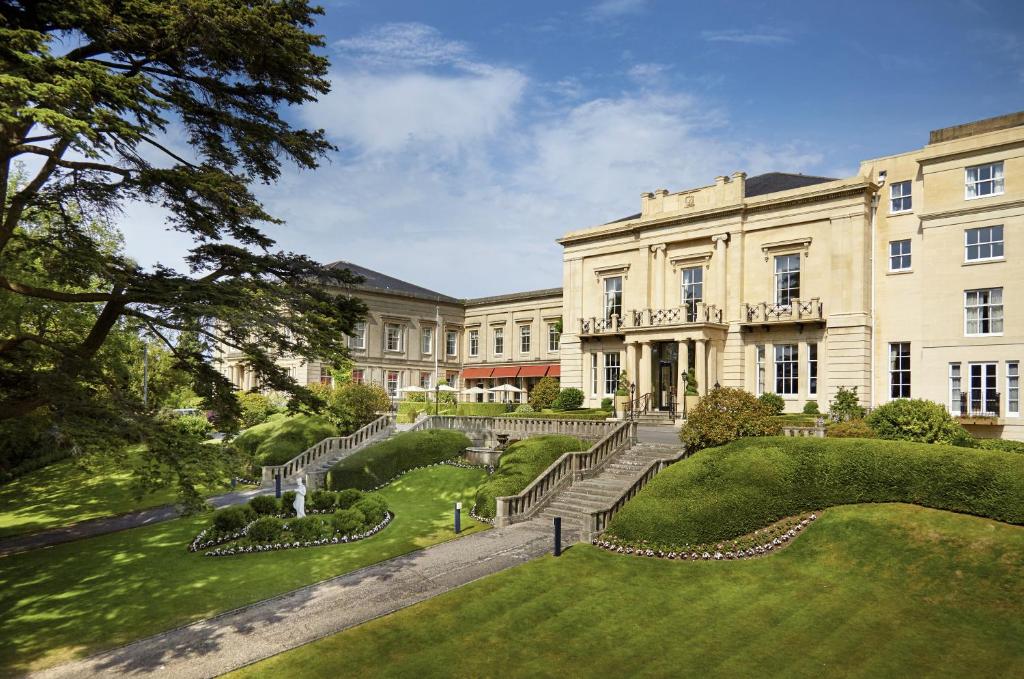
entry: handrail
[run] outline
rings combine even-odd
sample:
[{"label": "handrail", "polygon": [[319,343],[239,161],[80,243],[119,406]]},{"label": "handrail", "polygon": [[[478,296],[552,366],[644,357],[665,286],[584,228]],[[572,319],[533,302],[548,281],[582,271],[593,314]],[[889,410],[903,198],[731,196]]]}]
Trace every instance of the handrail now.
[{"label": "handrail", "polygon": [[606,436],[621,423],[617,421],[570,419],[533,418],[490,416],[463,416],[439,415],[426,418],[421,422],[431,422],[425,426],[417,423],[421,428],[444,429],[456,429],[466,431],[488,431],[496,433],[506,433],[512,436],[520,435],[525,436],[545,434],[562,434],[595,440]]},{"label": "handrail", "polygon": [[624,422],[618,424],[614,430],[585,451],[568,452],[562,455],[523,490],[516,495],[496,498],[495,526],[507,526],[515,520],[523,520],[537,511],[559,490],[564,486],[582,478],[585,473],[592,473],[600,469],[608,460],[625,447],[633,445],[636,440],[637,422]]},{"label": "handrail", "polygon": [[629,405],[628,416],[630,420],[635,419],[637,415],[645,414],[650,410],[651,402],[653,398],[653,392],[648,392],[638,397],[634,400],[630,401]]},{"label": "handrail", "polygon": [[343,437],[332,437],[326,438],[302,452],[284,464],[263,466],[262,471],[262,482],[271,483],[278,474],[283,480],[299,473],[323,458],[343,450],[350,450],[362,445],[393,425],[396,419],[396,415],[388,413],[380,416],[376,419],[350,435]]},{"label": "handrail", "polygon": [[637,478],[631,486],[625,490],[619,498],[603,509],[595,510],[588,513],[581,537],[583,541],[589,542],[606,529],[612,518],[622,507],[645,487],[650,480],[666,467],[688,456],[688,452],[684,448],[674,456],[653,460],[650,465],[641,476]]}]

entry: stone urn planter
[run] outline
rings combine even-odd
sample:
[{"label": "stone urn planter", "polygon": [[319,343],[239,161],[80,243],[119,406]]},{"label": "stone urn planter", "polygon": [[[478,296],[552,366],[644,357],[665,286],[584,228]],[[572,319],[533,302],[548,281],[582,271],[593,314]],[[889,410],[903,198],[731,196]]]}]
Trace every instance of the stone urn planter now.
[{"label": "stone urn planter", "polygon": [[614,411],[618,419],[625,419],[629,405],[629,397],[624,395],[614,395]]}]

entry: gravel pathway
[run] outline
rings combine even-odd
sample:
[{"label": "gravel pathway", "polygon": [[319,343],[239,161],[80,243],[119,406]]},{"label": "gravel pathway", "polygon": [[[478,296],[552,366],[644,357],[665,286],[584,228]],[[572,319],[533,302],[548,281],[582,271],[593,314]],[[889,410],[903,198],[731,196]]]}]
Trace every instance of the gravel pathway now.
[{"label": "gravel pathway", "polygon": [[545,523],[529,522],[505,528],[488,530],[399,557],[221,615],[144,639],[79,661],[65,664],[31,675],[42,678],[124,677],[165,676],[185,679],[213,677],[434,597],[464,584],[526,562],[553,550],[552,530]]}]

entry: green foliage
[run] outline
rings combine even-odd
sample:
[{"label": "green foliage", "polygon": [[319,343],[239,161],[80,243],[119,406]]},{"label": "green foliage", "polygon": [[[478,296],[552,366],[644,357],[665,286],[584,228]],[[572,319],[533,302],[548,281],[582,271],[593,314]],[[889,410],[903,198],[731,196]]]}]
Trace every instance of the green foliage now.
[{"label": "green foliage", "polygon": [[833,438],[857,438],[872,439],[877,438],[877,434],[864,419],[858,418],[836,422],[829,424],[826,430],[826,436]]},{"label": "green foliage", "polygon": [[247,533],[249,540],[255,543],[262,544],[273,543],[280,540],[284,531],[284,524],[281,519],[273,516],[262,516],[251,525]]},{"label": "green foliage", "polygon": [[776,416],[782,414],[785,408],[785,402],[783,398],[777,394],[770,392],[766,392],[758,397],[759,402],[763,404],[771,415]]},{"label": "green foliage", "polygon": [[813,400],[808,400],[804,405],[802,410],[803,414],[814,415],[820,414],[819,407],[817,401]]},{"label": "green foliage", "polygon": [[354,383],[350,382],[340,386],[332,387],[323,386],[318,393],[328,403],[323,415],[345,435],[351,434],[379,417],[379,413],[390,410],[390,400],[385,389],[378,385]]},{"label": "green foliage", "polygon": [[272,515],[278,513],[280,509],[279,503],[275,497],[271,495],[258,495],[250,500],[248,504],[257,515]]},{"label": "green foliage", "polygon": [[479,489],[476,496],[475,509],[479,515],[488,518],[494,517],[496,510],[495,498],[518,494],[553,463],[566,452],[587,450],[590,446],[588,442],[572,437],[561,435],[545,435],[525,439],[510,445],[500,459],[496,471]]},{"label": "green foliage", "polygon": [[457,415],[462,416],[484,416],[488,417],[499,416],[505,414],[507,409],[504,403],[488,403],[484,402],[480,403],[468,402],[458,403]]},{"label": "green foliage", "polygon": [[534,408],[529,405],[527,402],[516,407],[514,412],[521,415],[525,414],[529,415],[535,413]]},{"label": "green foliage", "polygon": [[712,391],[701,399],[696,407],[692,409],[680,434],[680,438],[690,451],[723,445],[737,439],[747,437],[771,436],[780,433],[781,428],[766,405],[751,394],[741,389],[729,388],[719,388]]},{"label": "green foliage", "polygon": [[604,420],[608,418],[610,412],[600,409],[576,409],[578,410],[524,413],[515,412],[502,414],[502,417],[518,418],[545,419],[588,420]]},{"label": "green foliage", "polygon": [[365,529],[368,523],[364,514],[356,507],[337,510],[332,516],[330,520],[335,531],[343,535],[348,536],[361,532]]},{"label": "green foliage", "polygon": [[338,509],[347,509],[353,506],[364,497],[364,493],[358,489],[352,488],[348,488],[337,492],[336,502]]},{"label": "green foliage", "polygon": [[876,432],[879,438],[893,440],[903,440],[927,443],[939,443],[970,447],[974,446],[974,439],[958,422],[953,419],[943,405],[923,399],[897,399],[884,404],[873,410],[866,420],[868,425]]},{"label": "green foliage", "polygon": [[204,415],[183,415],[171,419],[171,424],[187,436],[200,440],[205,440],[213,427]]},{"label": "green foliage", "polygon": [[242,428],[249,428],[264,423],[276,411],[268,397],[258,392],[238,392],[238,398],[241,410],[241,416],[240,420]]},{"label": "green foliage", "polygon": [[569,387],[560,390],[559,394],[552,405],[552,408],[556,410],[571,410],[578,409],[582,406],[584,399],[584,394],[580,389],[573,387]]},{"label": "green foliage", "polygon": [[397,420],[400,423],[413,423],[421,412],[433,414],[433,405],[428,406],[425,402],[407,401],[400,401],[398,405]]},{"label": "green foliage", "polygon": [[295,491],[283,491],[280,504],[281,513],[291,516],[295,516],[294,502],[296,498],[297,494]]},{"label": "green foliage", "polygon": [[838,390],[835,397],[829,404],[829,417],[834,422],[840,422],[852,419],[863,419],[866,414],[866,409],[860,404],[857,392],[857,387],[849,388],[841,386]]},{"label": "green foliage", "polygon": [[383,521],[388,508],[386,500],[381,495],[374,493],[367,494],[353,505],[353,509],[357,510],[365,516],[366,524],[367,528],[377,525]]},{"label": "green foliage", "polygon": [[379,443],[369,446],[342,460],[329,471],[327,484],[330,489],[356,488],[361,489],[371,489],[389,481],[406,470],[451,459],[459,456],[470,444],[469,439],[460,432],[448,430],[427,430],[401,433]]},{"label": "green foliage", "polygon": [[987,450],[995,450],[1015,453],[1024,454],[1024,441],[1019,441],[1003,439],[998,439],[984,438],[982,439],[976,439],[976,447]]},{"label": "green foliage", "polygon": [[628,540],[645,540],[669,546],[709,542],[743,536],[785,517],[840,504],[874,502],[904,502],[991,518],[1024,525],[1024,455],[900,441],[803,438],[742,439],[724,447],[705,450],[662,471],[612,519],[610,533]]},{"label": "green foliage", "polygon": [[538,411],[552,407],[560,392],[560,384],[559,380],[553,377],[544,377],[534,386],[529,395],[529,401],[534,410]]},{"label": "green foliage", "polygon": [[695,369],[691,368],[687,370],[686,395],[698,395],[698,383],[696,377]]},{"label": "green foliage", "polygon": [[604,397],[601,402],[600,409],[609,413],[614,410],[614,403],[613,399],[609,397]]},{"label": "green foliage", "polygon": [[335,493],[327,490],[316,490],[311,494],[308,506],[312,509],[318,511],[325,512],[329,510],[333,510],[336,505],[337,497]]},{"label": "green foliage", "polygon": [[630,383],[626,371],[622,370],[619,375],[619,379],[615,393],[615,396],[619,396],[621,397],[630,395]]},{"label": "green foliage", "polygon": [[213,518],[213,525],[216,530],[222,532],[232,532],[240,530],[248,523],[256,518],[256,514],[253,509],[246,505],[239,505],[224,508],[215,512]]},{"label": "green foliage", "polygon": [[326,438],[338,435],[337,429],[323,416],[300,414],[288,416],[280,414],[273,416],[266,422],[246,430],[233,440],[233,445],[245,454],[251,457],[258,466],[283,464],[308,448]]},{"label": "green foliage", "polygon": [[322,538],[329,537],[332,531],[330,522],[326,519],[320,516],[308,515],[309,516],[291,519],[286,524],[288,535],[286,539],[290,538],[301,542],[317,540]]}]

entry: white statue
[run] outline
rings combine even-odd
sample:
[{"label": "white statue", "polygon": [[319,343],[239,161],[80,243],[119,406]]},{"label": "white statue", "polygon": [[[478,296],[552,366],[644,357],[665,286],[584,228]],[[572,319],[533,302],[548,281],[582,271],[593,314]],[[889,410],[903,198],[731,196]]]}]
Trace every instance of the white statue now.
[{"label": "white statue", "polygon": [[295,497],[293,504],[297,518],[305,517],[305,511],[304,507],[305,503],[306,488],[303,480],[301,477],[298,481]]}]

